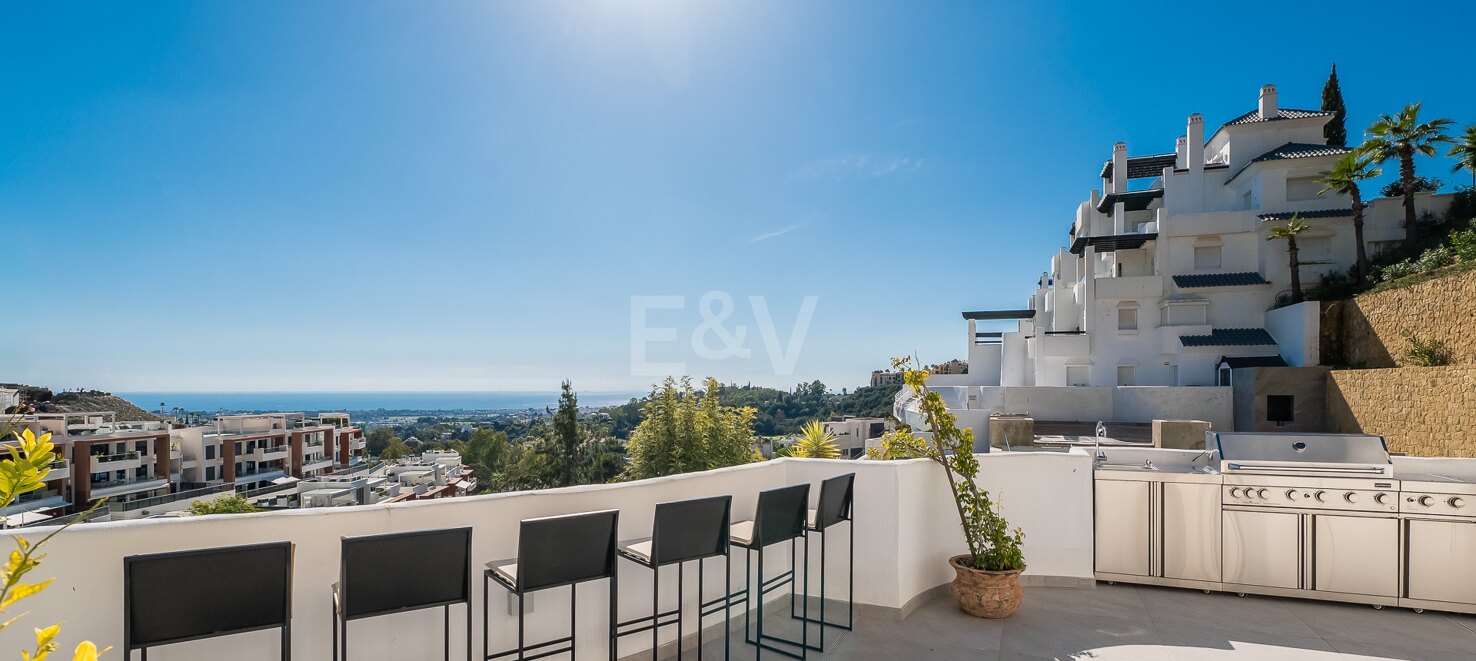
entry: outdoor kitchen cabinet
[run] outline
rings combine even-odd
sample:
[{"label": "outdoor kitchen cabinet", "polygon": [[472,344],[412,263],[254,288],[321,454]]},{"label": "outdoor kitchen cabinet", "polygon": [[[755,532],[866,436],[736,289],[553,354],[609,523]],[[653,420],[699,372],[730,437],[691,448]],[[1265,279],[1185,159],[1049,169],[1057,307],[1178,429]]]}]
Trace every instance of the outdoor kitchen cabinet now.
[{"label": "outdoor kitchen cabinet", "polygon": [[1123,473],[1100,471],[1095,482],[1095,524],[1096,573],[1099,579],[1206,588],[1220,580],[1220,486],[1188,475],[1176,474]]}]

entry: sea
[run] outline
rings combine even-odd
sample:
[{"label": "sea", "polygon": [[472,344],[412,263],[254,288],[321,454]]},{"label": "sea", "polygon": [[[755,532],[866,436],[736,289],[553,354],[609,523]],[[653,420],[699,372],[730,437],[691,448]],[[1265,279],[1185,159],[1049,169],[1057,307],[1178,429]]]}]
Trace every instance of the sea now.
[{"label": "sea", "polygon": [[[120,392],[114,394],[148,411],[180,409],[196,412],[320,411],[498,411],[537,409],[556,406],[560,393],[556,391],[433,392],[427,391],[396,392],[390,391],[303,392],[271,391],[267,392]],[[580,407],[599,407],[625,403],[631,399],[645,396],[645,392],[578,392]]]}]

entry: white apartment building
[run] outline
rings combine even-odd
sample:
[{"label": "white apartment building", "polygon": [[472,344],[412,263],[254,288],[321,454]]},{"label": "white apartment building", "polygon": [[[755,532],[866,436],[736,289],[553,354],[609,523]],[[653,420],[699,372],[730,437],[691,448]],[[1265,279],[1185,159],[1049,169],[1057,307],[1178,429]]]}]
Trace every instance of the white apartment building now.
[{"label": "white apartment building", "polygon": [[111,503],[123,503],[167,494],[180,459],[179,450],[171,442],[171,433],[166,423],[150,421],[117,421],[114,411],[30,414],[7,421],[6,437],[11,429],[29,429],[37,435],[50,433],[58,458],[51,468],[44,488],[23,496],[1,515],[30,511],[59,513],[69,508],[81,509],[106,496]]},{"label": "white apartment building", "polygon": [[836,445],[841,451],[841,458],[858,458],[864,455],[868,441],[880,438],[885,432],[895,428],[895,423],[891,419],[885,418],[846,416],[841,420],[823,422],[824,429],[835,435]]},{"label": "white apartment building", "polygon": [[[939,386],[1204,386],[1216,384],[1216,366],[1223,357],[1254,357],[1295,366],[1317,365],[1316,304],[1274,309],[1290,293],[1290,268],[1285,240],[1267,241],[1269,231],[1298,213],[1312,229],[1298,237],[1303,287],[1313,286],[1328,272],[1348,272],[1356,257],[1350,198],[1323,192],[1316,178],[1349,150],[1325,144],[1323,129],[1332,113],[1280,107],[1275,86],[1262,87],[1258,107],[1219,126],[1206,138],[1203,116],[1192,113],[1172,152],[1135,156],[1119,141],[1101,171],[1101,187],[1078,206],[1068,234],[1069,245],[1058,250],[1028,303],[1020,309],[966,312],[969,373],[936,379]],[[1365,238],[1370,255],[1404,238],[1400,199],[1374,199],[1365,212]],[[1448,196],[1419,194],[1418,210],[1439,212],[1449,203]],[[994,330],[979,328],[980,322],[996,322]]]},{"label": "white apartment building", "polygon": [[350,424],[348,414],[336,413],[310,418],[299,412],[231,415],[217,416],[213,426],[176,429],[174,433],[176,443],[182,452],[181,481],[193,487],[227,483],[232,483],[245,490],[298,479],[312,479],[332,473],[335,469],[361,463],[363,454],[363,433]]}]

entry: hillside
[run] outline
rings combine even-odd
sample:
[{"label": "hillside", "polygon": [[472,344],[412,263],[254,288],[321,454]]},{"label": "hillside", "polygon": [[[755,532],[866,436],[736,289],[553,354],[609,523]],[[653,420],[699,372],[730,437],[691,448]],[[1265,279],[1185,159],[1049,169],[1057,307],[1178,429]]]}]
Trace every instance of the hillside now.
[{"label": "hillside", "polygon": [[115,411],[118,421],[152,421],[158,418],[129,402],[106,392],[94,390],[73,391],[54,393],[48,388],[15,384],[3,384],[7,387],[20,389],[22,403],[33,405],[37,413],[70,413],[100,411]]}]

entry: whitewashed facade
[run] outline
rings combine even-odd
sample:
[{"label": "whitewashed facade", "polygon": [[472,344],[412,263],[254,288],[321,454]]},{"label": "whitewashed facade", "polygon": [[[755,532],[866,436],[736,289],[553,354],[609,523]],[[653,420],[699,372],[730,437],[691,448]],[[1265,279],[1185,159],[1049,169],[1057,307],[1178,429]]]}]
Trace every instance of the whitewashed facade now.
[{"label": "whitewashed facade", "polygon": [[[1349,150],[1327,145],[1322,132],[1332,113],[1279,107],[1276,87],[1262,87],[1257,108],[1223,124],[1206,139],[1202,115],[1191,114],[1173,152],[1134,157],[1120,141],[1101,171],[1102,186],[1077,207],[1066,246],[1053,255],[1029,302],[1020,309],[968,313],[969,374],[947,378],[947,385],[1001,386],[1214,386],[1221,357],[1279,358],[1291,366],[1315,364],[1317,351],[1306,346],[1307,329],[1294,324],[1268,323],[1267,315],[1290,290],[1290,268],[1285,241],[1267,241],[1268,233],[1297,211],[1312,229],[1299,236],[1303,287],[1314,286],[1326,272],[1348,272],[1356,257],[1350,198],[1322,192],[1316,178]],[[1403,238],[1400,199],[1374,199],[1365,213],[1365,238],[1371,255]],[[1446,196],[1420,194],[1418,208],[1438,212],[1449,202]],[[1014,328],[999,330],[998,323],[1014,323]]]}]

